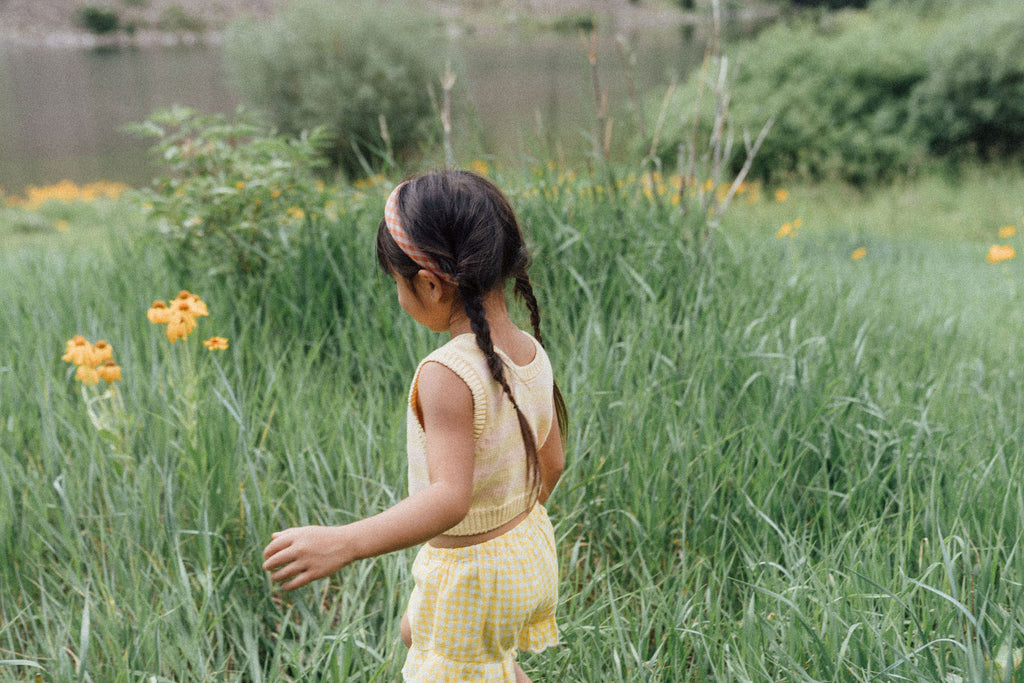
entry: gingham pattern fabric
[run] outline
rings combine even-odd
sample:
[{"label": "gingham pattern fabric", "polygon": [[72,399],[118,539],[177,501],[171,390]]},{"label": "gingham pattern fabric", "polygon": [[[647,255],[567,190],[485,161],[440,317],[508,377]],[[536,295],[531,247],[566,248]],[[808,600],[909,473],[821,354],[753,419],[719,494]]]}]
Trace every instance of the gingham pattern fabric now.
[{"label": "gingham pattern fabric", "polygon": [[402,671],[405,683],[515,683],[514,659],[518,650],[537,652],[559,643],[555,615],[558,598],[558,574],[553,531],[545,509],[538,503],[526,518],[511,530],[492,540],[463,548],[445,549],[424,545],[416,557],[412,571],[416,586],[411,596],[407,612],[412,634],[412,644]]},{"label": "gingham pattern fabric", "polygon": [[400,191],[408,182],[404,182],[396,186],[387,199],[384,212],[385,223],[392,237],[405,254],[409,256],[416,264],[429,271],[445,281],[452,282],[452,278],[443,272],[436,261],[413,243],[401,222],[398,210],[398,198]]}]

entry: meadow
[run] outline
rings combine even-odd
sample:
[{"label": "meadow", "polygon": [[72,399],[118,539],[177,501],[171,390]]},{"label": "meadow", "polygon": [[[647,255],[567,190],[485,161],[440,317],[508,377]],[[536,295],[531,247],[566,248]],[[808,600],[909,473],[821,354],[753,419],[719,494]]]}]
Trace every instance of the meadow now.
[{"label": "meadow", "polygon": [[[508,191],[530,238],[545,339],[570,410],[566,473],[549,502],[560,553],[562,646],[520,661],[538,681],[1012,681],[1024,634],[1024,401],[1020,365],[1024,303],[1019,261],[1011,256],[1024,226],[1021,171],[979,167],[956,180],[933,174],[866,191],[834,184],[745,188],[706,239],[675,203],[676,183],[620,174],[619,181],[543,167],[489,172]],[[407,383],[418,359],[441,341],[400,312],[391,282],[376,270],[372,239],[392,179],[329,188],[338,211],[307,224],[309,236],[274,279],[241,285],[219,277],[182,281],[131,196],[51,199],[7,209],[0,221],[0,299],[6,322],[0,328],[0,680],[88,681],[395,681],[404,657],[397,626],[409,591],[412,550],[365,562],[290,595],[277,592],[259,567],[269,533],[288,524],[345,523],[398,501],[405,489],[403,418]],[[109,343],[122,378],[86,386],[63,356],[75,334]],[[188,337],[169,343],[166,327],[146,319],[154,300],[170,302],[185,288],[202,298],[208,310]],[[203,347],[213,335],[228,339],[226,350]]]}]

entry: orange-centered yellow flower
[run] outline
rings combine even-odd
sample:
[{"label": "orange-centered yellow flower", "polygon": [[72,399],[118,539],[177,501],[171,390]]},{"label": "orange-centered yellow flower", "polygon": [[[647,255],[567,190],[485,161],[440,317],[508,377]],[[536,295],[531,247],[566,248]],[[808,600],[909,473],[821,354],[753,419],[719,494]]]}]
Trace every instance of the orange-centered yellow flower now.
[{"label": "orange-centered yellow flower", "polygon": [[164,301],[154,301],[147,313],[147,317],[149,321],[155,324],[166,324],[170,322],[171,316],[171,310]]},{"label": "orange-centered yellow flower", "polygon": [[99,340],[93,347],[93,352],[89,364],[95,367],[107,361],[113,360],[113,351],[111,346],[104,340]]},{"label": "orange-centered yellow flower", "polygon": [[193,316],[209,316],[206,304],[198,296],[193,294],[186,290],[181,290],[176,299],[172,302],[171,307],[177,310],[188,310]]},{"label": "orange-centered yellow flower", "polygon": [[99,382],[100,376],[96,368],[85,365],[80,365],[77,369],[75,379],[88,386],[94,385]]},{"label": "orange-centered yellow flower", "polygon": [[122,377],[121,367],[112,360],[108,360],[96,368],[96,372],[99,378],[109,383],[116,381],[120,381]]},{"label": "orange-centered yellow flower", "polygon": [[72,363],[77,366],[88,365],[93,353],[93,346],[81,335],[76,335],[66,342],[66,353],[62,356],[62,360]]},{"label": "orange-centered yellow flower", "polygon": [[1016,232],[1016,226],[1012,225],[1007,225],[999,229],[998,236],[1002,239],[1007,239],[1014,236]]},{"label": "orange-centered yellow flower", "polygon": [[215,336],[203,342],[204,346],[211,350],[226,350],[228,347],[228,339],[221,337]]},{"label": "orange-centered yellow flower", "polygon": [[986,257],[987,263],[995,263],[1015,258],[1015,251],[1011,245],[993,245],[989,250]]},{"label": "orange-centered yellow flower", "polygon": [[853,251],[851,255],[851,259],[855,261],[859,260],[865,257],[867,253],[867,249],[863,247],[859,247]]},{"label": "orange-centered yellow flower", "polygon": [[194,316],[186,310],[176,310],[172,312],[172,316],[167,325],[166,333],[170,342],[174,343],[179,339],[185,339],[196,328],[196,322]]},{"label": "orange-centered yellow flower", "polygon": [[196,326],[196,316],[209,316],[208,308],[201,298],[187,290],[181,290],[176,298],[167,303],[160,301],[155,301],[147,313],[148,319],[155,324],[167,324],[166,333],[171,343],[185,338],[192,333]]}]

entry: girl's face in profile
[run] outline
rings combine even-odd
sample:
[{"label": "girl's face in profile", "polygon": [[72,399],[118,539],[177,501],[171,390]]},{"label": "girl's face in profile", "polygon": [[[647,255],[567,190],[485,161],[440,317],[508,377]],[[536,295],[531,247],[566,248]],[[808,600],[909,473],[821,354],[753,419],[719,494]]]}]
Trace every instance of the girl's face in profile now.
[{"label": "girl's face in profile", "polygon": [[424,271],[420,271],[410,280],[393,272],[391,278],[395,279],[398,303],[412,319],[434,332],[442,332],[448,329],[451,317],[450,304],[446,305],[446,298],[442,287],[436,279],[424,275]]}]

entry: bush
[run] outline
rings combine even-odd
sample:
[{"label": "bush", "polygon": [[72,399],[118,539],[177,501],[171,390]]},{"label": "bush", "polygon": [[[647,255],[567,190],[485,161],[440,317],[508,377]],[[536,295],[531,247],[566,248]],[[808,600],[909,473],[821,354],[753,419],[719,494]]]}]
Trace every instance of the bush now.
[{"label": "bush", "polygon": [[120,28],[120,17],[114,10],[105,7],[94,5],[86,5],[78,8],[76,18],[78,25],[97,35],[104,35],[115,32]]},{"label": "bush", "polygon": [[976,155],[984,160],[1019,157],[1024,153],[1024,10],[1017,6],[998,6],[989,14],[967,24],[954,35],[938,39],[928,60],[932,66],[927,78],[917,86],[911,96],[910,107],[914,134],[922,138],[932,153],[957,158]]},{"label": "bush", "polygon": [[177,273],[189,276],[232,277],[246,279],[266,277],[301,246],[318,206],[323,208],[322,185],[313,175],[323,140],[318,133],[293,139],[275,135],[254,121],[252,117],[240,112],[233,120],[223,115],[205,116],[184,107],[158,112],[145,122],[131,127],[136,134],[157,139],[153,149],[171,168],[173,175],[157,182],[154,189],[144,192],[150,217],[158,228],[169,265]]},{"label": "bush", "polygon": [[[886,180],[912,171],[943,156],[1018,156],[1024,149],[1024,9],[1007,2],[989,2],[983,6],[958,4],[944,14],[915,3],[903,9],[892,3],[864,12],[833,15],[820,25],[808,22],[774,26],[740,49],[732,83],[732,110],[735,127],[756,132],[771,116],[776,120],[750,171],[753,177],[768,181],[798,176],[807,180],[839,179],[859,185]],[[676,95],[671,107],[682,116],[662,133],[659,156],[671,159],[692,118],[698,84],[695,77]],[[714,112],[705,97],[698,135],[708,136]],[[729,162],[734,169],[744,162],[742,145],[736,144]]]},{"label": "bush", "polygon": [[[920,155],[918,148],[903,134],[908,116],[907,99],[910,89],[924,77],[927,65],[915,46],[923,40],[910,27],[895,21],[880,23],[860,14],[837,17],[833,35],[825,37],[815,25],[773,26],[741,50],[733,74],[731,103],[735,126],[755,133],[770,117],[776,120],[751,169],[752,176],[769,181],[782,177],[833,178],[862,183],[906,171]],[[668,129],[660,155],[672,156],[684,124],[692,118],[698,84],[694,79],[677,94],[672,107],[683,116],[676,130]],[[704,98],[705,109],[701,114],[701,135],[709,135],[713,114],[709,98]],[[735,168],[744,161],[742,145],[736,144],[731,162]]]},{"label": "bush", "polygon": [[269,23],[243,22],[230,27],[225,49],[229,73],[250,104],[265,110],[281,131],[293,134],[323,125],[333,138],[327,153],[351,177],[365,174],[396,153],[408,153],[433,138],[438,127],[429,92],[432,83],[440,74],[440,33],[432,30],[433,22],[405,11],[385,11],[365,0],[337,4],[324,0],[298,0]]}]

